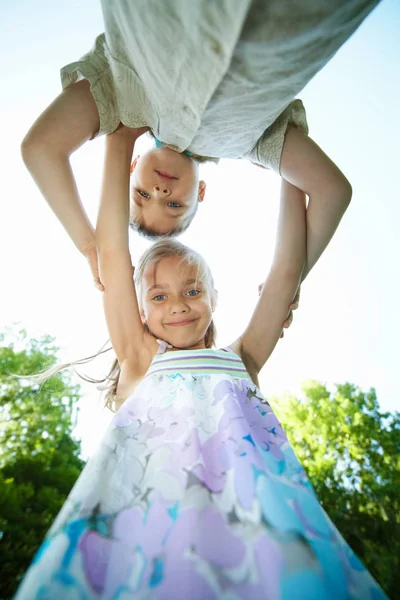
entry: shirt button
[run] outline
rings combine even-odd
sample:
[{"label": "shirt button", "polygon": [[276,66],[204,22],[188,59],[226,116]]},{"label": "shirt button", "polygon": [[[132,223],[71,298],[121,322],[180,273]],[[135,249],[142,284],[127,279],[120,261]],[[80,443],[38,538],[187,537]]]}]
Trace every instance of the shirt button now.
[{"label": "shirt button", "polygon": [[218,42],[213,42],[211,46],[212,49],[214,53],[218,55],[222,55],[222,47],[220,43]]}]

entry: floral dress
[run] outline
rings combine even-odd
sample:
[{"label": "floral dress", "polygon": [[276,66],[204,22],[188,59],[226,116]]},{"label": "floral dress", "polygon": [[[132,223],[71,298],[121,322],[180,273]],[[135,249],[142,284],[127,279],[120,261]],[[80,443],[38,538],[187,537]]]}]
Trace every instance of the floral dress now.
[{"label": "floral dress", "polygon": [[16,599],[111,600],[145,599],[158,600],[301,600],[379,600],[387,597],[340,535],[325,513],[274,412],[250,378],[240,358],[230,351],[208,349],[170,352],[156,355],[145,378],[115,415],[97,453],[87,464],[38,552],[17,593]]}]

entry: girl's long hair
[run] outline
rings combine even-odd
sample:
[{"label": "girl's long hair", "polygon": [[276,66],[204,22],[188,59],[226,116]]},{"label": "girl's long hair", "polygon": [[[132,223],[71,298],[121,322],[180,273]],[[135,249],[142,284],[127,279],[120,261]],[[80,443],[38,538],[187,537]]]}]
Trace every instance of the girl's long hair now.
[{"label": "girl's long hair", "polygon": [[[217,296],[212,275],[209,267],[200,254],[175,239],[161,239],[148,248],[141,257],[137,266],[134,279],[137,290],[137,296],[140,302],[142,291],[142,282],[145,269],[151,265],[158,263],[164,258],[174,256],[180,257],[183,262],[197,266],[197,279],[203,282],[209,293],[213,306],[216,302]],[[110,369],[103,379],[96,379],[80,373],[75,368],[89,363],[99,356],[113,350],[112,346],[105,348],[109,342],[109,339],[98,352],[88,357],[54,366],[28,378],[39,382],[43,382],[67,368],[73,368],[75,372],[82,380],[99,385],[98,389],[104,393],[105,406],[114,412],[118,405],[118,399],[116,393],[119,381],[121,369],[117,357],[113,361]],[[215,346],[216,338],[216,329],[213,319],[205,333],[205,348],[211,348]]]}]

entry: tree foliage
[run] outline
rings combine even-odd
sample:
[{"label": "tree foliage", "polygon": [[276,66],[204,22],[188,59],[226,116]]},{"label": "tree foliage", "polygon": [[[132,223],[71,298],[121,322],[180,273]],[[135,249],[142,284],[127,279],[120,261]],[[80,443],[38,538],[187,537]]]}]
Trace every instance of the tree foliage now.
[{"label": "tree foliage", "polygon": [[0,600],[11,598],[20,579],[32,560],[33,556],[84,465],[80,456],[80,443],[72,437],[77,415],[77,402],[79,398],[79,387],[72,385],[66,375],[57,375],[45,383],[39,383],[13,376],[35,374],[56,364],[58,350],[52,338],[28,339],[24,331],[19,333],[18,340],[2,333],[0,352],[0,575],[1,587]]},{"label": "tree foliage", "polygon": [[303,386],[303,396],[299,399],[289,396],[272,400],[298,456],[306,470],[324,508],[347,541],[392,599],[399,598],[396,581],[400,568],[400,413],[381,412],[374,388],[365,393],[355,386],[348,383],[336,386],[333,393],[329,393],[325,386],[317,382],[309,382]]}]

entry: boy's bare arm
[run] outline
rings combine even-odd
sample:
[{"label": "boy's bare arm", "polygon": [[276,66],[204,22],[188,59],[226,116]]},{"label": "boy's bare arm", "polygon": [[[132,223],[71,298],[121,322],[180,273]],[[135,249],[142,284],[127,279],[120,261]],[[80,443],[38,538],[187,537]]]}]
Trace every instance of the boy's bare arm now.
[{"label": "boy's bare arm", "polygon": [[352,193],[351,185],[338,168],[311,138],[298,129],[289,128],[286,136],[281,159],[281,174],[283,178],[304,192],[310,197],[306,214],[307,224],[307,261],[302,277],[303,281],[322,254],[329,243],[339,224],[350,202]]},{"label": "boy's bare arm", "polygon": [[94,244],[94,230],[82,205],[69,160],[71,154],[99,130],[99,115],[87,81],[81,81],[65,89],[42,114],[33,125],[23,140],[21,149],[24,162],[43,195],[78,249],[83,253]]}]

